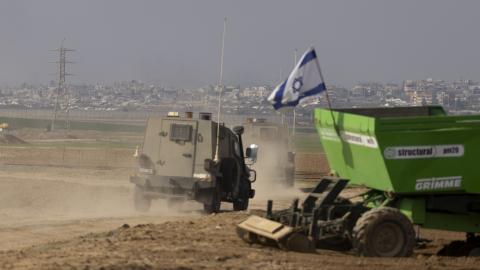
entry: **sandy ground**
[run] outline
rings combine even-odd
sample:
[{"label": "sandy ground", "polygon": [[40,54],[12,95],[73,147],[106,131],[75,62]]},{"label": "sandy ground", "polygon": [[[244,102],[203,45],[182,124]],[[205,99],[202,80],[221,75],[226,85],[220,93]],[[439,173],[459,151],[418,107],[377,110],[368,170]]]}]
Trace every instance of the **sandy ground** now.
[{"label": "sandy ground", "polygon": [[435,256],[428,250],[418,250],[412,258],[361,258],[349,253],[319,250],[314,254],[305,254],[283,251],[273,248],[246,244],[237,237],[234,230],[236,223],[246,217],[246,213],[225,212],[221,214],[206,216],[185,220],[166,221],[158,224],[125,224],[107,232],[86,234],[63,241],[51,242],[19,250],[0,251],[0,268],[5,269],[407,269],[478,269],[479,258],[444,258]]},{"label": "sandy ground", "polygon": [[[412,258],[402,259],[382,259],[360,258],[351,253],[344,253],[320,250],[315,254],[303,254],[254,245],[247,245],[235,235],[235,225],[247,217],[249,212],[233,213],[229,205],[221,205],[225,212],[215,215],[203,215],[200,204],[188,203],[177,209],[169,209],[160,201],[156,201],[148,214],[138,214],[132,208],[132,187],[128,181],[129,169],[100,170],[96,169],[3,165],[0,169],[0,240],[0,269],[219,269],[318,269],[320,265],[324,269],[403,269],[407,268],[444,269],[478,269],[479,258],[442,258],[434,255],[443,244],[455,239],[463,239],[461,234],[430,231],[422,231],[422,236],[435,240],[425,248],[417,250]],[[267,198],[275,198],[276,208],[287,207],[293,197],[305,195],[298,191],[277,188],[270,183],[262,183],[260,178],[257,183],[258,195],[251,203],[250,211],[256,212],[264,208]]]},{"label": "sandy ground", "polygon": [[[309,269],[420,269],[479,269],[480,258],[443,258],[435,255],[439,248],[450,241],[463,238],[463,234],[422,230],[421,235],[434,241],[422,249],[417,249],[413,258],[394,259],[360,258],[351,253],[344,253],[320,250],[315,254],[303,254],[243,243],[235,234],[235,225],[247,217],[249,212],[233,213],[229,204],[222,204],[223,213],[215,215],[204,215],[200,204],[190,202],[174,209],[169,209],[163,201],[155,201],[150,212],[141,215],[133,210],[133,187],[127,179],[134,169],[122,166],[103,169],[79,162],[79,156],[91,161],[90,155],[99,156],[95,153],[71,154],[75,159],[66,167],[52,166],[50,156],[27,149],[20,153],[17,149],[2,147],[0,151],[0,240],[0,269]],[[254,186],[257,195],[250,203],[250,211],[255,213],[265,208],[267,199],[274,199],[274,209],[286,208],[294,197],[302,198],[306,195],[297,189],[289,189],[258,179]],[[29,140],[58,139],[50,134],[34,134],[27,130],[17,134]],[[312,157],[303,157],[314,164],[302,162],[302,172],[310,178],[315,178],[310,169],[318,167],[318,161]],[[95,132],[74,134],[77,138],[92,139],[105,138]],[[122,133],[121,139],[127,141],[136,136]],[[130,152],[122,155],[130,157]],[[94,165],[102,164],[97,160]],[[120,158],[121,154],[113,153]]]},{"label": "sandy ground", "polygon": [[172,211],[156,203],[149,214],[139,214],[134,211],[132,204],[132,187],[128,180],[129,170],[124,169],[110,170],[82,169],[28,166],[0,166],[0,240],[0,250],[4,250],[23,247],[55,240],[61,240],[90,232],[98,232],[108,230],[124,223],[139,224],[181,219],[185,217],[194,218],[201,215],[199,206],[194,205],[189,212]]},{"label": "sandy ground", "polygon": [[[133,209],[133,185],[128,181],[129,175],[133,174],[133,169],[121,169],[67,168],[51,166],[0,165],[0,240],[0,250],[5,250],[26,247],[33,244],[39,244],[55,240],[63,240],[75,236],[91,232],[99,232],[114,228],[126,223],[133,225],[147,223],[160,223],[166,221],[200,218],[203,214],[202,206],[194,202],[188,202],[174,209],[169,209],[163,200],[154,201],[151,211],[146,214],[140,214]],[[303,195],[298,191],[285,191],[280,187],[276,189],[267,183],[260,183],[260,190],[255,200],[251,202],[251,208],[265,208],[266,200],[270,198],[261,188],[268,189],[283,203],[275,204],[277,208],[287,207],[291,198]],[[227,203],[222,205],[222,209],[231,210],[231,206]]]}]

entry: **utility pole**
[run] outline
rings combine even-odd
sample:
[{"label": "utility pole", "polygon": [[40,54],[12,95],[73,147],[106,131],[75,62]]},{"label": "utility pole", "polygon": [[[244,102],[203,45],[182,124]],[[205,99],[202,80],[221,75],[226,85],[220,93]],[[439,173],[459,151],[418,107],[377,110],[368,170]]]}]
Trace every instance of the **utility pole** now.
[{"label": "utility pole", "polygon": [[71,62],[66,60],[66,53],[69,52],[76,51],[72,49],[65,48],[64,45],[65,37],[61,43],[61,47],[51,51],[59,52],[59,60],[53,63],[59,64],[59,70],[58,75],[59,77],[58,86],[56,90],[55,96],[54,113],[52,118],[51,127],[52,132],[55,128],[55,122],[57,119],[58,109],[65,111],[66,115],[66,127],[68,132],[70,128],[69,112],[70,108],[70,94],[68,88],[66,84],[66,76],[70,76],[74,75],[66,72],[66,64]]}]

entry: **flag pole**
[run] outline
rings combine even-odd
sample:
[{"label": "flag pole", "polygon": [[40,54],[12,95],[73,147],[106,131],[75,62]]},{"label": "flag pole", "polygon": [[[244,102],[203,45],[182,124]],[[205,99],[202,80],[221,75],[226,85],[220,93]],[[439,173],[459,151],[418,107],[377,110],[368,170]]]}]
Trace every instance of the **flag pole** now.
[{"label": "flag pole", "polygon": [[[321,80],[325,85],[325,91],[327,102],[329,108],[333,123],[334,128],[337,134],[337,135],[341,136],[340,135],[335,119],[332,109],[331,102],[329,97],[328,90],[326,86],[325,81],[322,74],[318,59],[318,55],[315,59],[315,61]],[[314,51],[315,50],[313,46],[311,47]],[[316,50],[315,53],[316,55]]]},{"label": "flag pole", "polygon": [[[294,106],[293,111],[293,130],[292,135],[295,136],[296,132],[296,110]],[[295,47],[294,52],[294,67],[296,66],[297,62],[297,50]]]},{"label": "flag pole", "polygon": [[[285,126],[285,113],[283,112],[281,112],[281,122],[282,126]],[[284,69],[280,68],[280,76],[279,78],[281,82],[284,78],[283,77],[283,70]]]},{"label": "flag pole", "polygon": [[226,31],[226,27],[227,19],[225,16],[224,20],[224,24],[222,37],[221,58],[220,68],[219,89],[218,105],[217,118],[217,132],[216,149],[215,154],[214,161],[218,162],[219,160],[219,153],[220,127],[221,105],[221,99],[223,87],[223,74],[224,52],[225,39]]}]

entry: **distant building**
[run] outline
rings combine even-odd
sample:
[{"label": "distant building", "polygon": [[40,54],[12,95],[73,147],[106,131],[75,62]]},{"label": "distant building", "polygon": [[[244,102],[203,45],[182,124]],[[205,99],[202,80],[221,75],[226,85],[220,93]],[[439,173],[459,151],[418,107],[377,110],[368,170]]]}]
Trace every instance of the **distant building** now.
[{"label": "distant building", "polygon": [[266,98],[270,93],[271,92],[269,88],[265,86],[260,86],[256,87],[248,87],[243,89],[241,96],[250,98],[255,97],[262,98]]}]

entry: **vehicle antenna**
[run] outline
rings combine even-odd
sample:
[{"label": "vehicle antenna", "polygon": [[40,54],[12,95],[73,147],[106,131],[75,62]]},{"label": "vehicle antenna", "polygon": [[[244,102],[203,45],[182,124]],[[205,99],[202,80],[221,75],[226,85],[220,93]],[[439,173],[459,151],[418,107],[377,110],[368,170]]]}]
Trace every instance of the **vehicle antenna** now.
[{"label": "vehicle antenna", "polygon": [[221,106],[221,100],[223,88],[223,71],[224,55],[225,37],[226,33],[226,29],[227,17],[225,17],[224,20],[224,24],[222,38],[221,56],[220,71],[220,76],[218,85],[219,91],[218,101],[217,122],[216,147],[214,161],[218,162],[219,160],[219,152],[220,128]]}]

